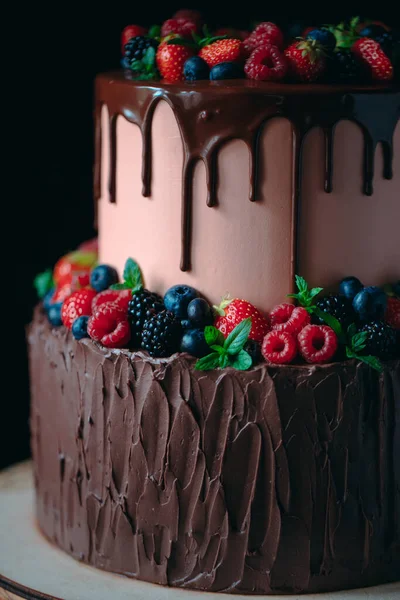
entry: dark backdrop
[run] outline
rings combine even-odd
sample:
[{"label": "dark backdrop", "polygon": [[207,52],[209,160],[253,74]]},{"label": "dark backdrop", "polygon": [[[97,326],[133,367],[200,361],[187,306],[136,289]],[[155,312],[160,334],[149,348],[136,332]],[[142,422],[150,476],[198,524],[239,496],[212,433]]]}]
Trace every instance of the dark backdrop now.
[{"label": "dark backdrop", "polygon": [[[29,398],[27,363],[25,349],[25,328],[30,319],[36,299],[32,285],[33,275],[54,263],[58,257],[93,235],[92,180],[93,146],[93,81],[97,72],[119,67],[120,31],[129,23],[153,24],[155,15],[160,23],[182,7],[181,3],[164,2],[160,8],[152,1],[131,2],[109,2],[107,11],[98,4],[81,3],[80,7],[60,2],[44,10],[34,2],[29,9],[24,7],[14,21],[2,19],[2,31],[9,29],[10,39],[7,54],[2,56],[0,65],[9,64],[13,75],[10,79],[3,77],[2,93],[4,102],[2,130],[9,129],[11,143],[7,146],[10,163],[1,177],[9,184],[9,189],[3,192],[3,238],[6,243],[2,263],[10,272],[2,286],[4,309],[2,313],[3,359],[0,422],[0,467],[22,459],[29,455],[29,434],[28,430]],[[273,20],[283,25],[290,19],[301,19],[307,24],[331,21],[366,12],[366,3],[350,1],[314,4],[302,1],[262,2],[254,1],[223,3],[216,1],[185,5],[202,10],[210,26],[220,24],[239,26],[255,20]],[[394,3],[385,0],[375,5],[372,17],[390,22],[394,21]]]}]

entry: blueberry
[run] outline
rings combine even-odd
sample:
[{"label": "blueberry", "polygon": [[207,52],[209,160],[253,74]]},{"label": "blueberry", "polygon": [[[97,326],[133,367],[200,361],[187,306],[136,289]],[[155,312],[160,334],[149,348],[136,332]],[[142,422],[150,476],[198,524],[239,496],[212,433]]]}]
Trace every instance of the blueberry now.
[{"label": "blueberry", "polygon": [[90,284],[93,289],[98,292],[103,291],[107,289],[112,285],[118,282],[118,274],[116,270],[112,267],[108,265],[101,264],[94,268],[91,273],[90,280]]},{"label": "blueberry", "polygon": [[232,62],[223,62],[216,65],[211,69],[209,77],[210,77],[210,80],[226,80],[233,79],[244,78],[244,73],[242,67],[236,63]]},{"label": "blueberry", "polygon": [[197,56],[193,56],[187,60],[184,64],[184,76],[187,81],[205,80],[209,78],[210,69],[208,65],[201,57]]},{"label": "blueberry", "polygon": [[187,308],[192,299],[199,297],[199,293],[193,287],[182,285],[175,285],[167,290],[164,297],[164,302],[165,308],[173,313],[179,318],[184,319],[187,317]]},{"label": "blueberry", "polygon": [[82,339],[89,336],[87,332],[87,328],[89,317],[87,316],[81,316],[77,318],[76,318],[72,325],[72,333],[74,338],[78,340]]},{"label": "blueberry", "polygon": [[383,26],[371,23],[365,27],[359,32],[361,37],[366,37],[374,39],[379,36],[383,34],[387,31]]},{"label": "blueberry", "polygon": [[127,57],[123,57],[121,60],[121,67],[125,69],[130,69],[130,62],[128,58]]},{"label": "blueberry", "polygon": [[375,286],[371,286],[363,289],[353,298],[353,307],[357,314],[360,320],[365,322],[373,320],[378,320],[383,318],[386,309],[387,301],[387,297],[385,293],[381,288]]},{"label": "blueberry", "polygon": [[54,295],[55,291],[55,288],[50,289],[45,295],[43,299],[43,306],[45,311],[47,312],[52,304],[52,299]]},{"label": "blueberry", "polygon": [[331,52],[335,49],[336,43],[336,39],[334,34],[327,29],[320,29],[316,28],[307,33],[306,38],[312,40],[318,41],[326,50],[327,52]]},{"label": "blueberry", "polygon": [[181,322],[181,327],[184,329],[189,329],[193,328],[193,323],[188,319],[182,319]]},{"label": "blueberry", "polygon": [[398,282],[393,283],[392,288],[395,295],[400,297],[400,280],[396,281]]},{"label": "blueberry", "polygon": [[61,326],[62,324],[61,316],[62,302],[58,303],[51,304],[49,308],[48,307],[47,316],[50,323],[50,324],[56,327]]},{"label": "blueberry", "polygon": [[344,296],[350,300],[353,300],[356,295],[363,289],[363,285],[358,278],[351,276],[345,278],[340,282],[339,289],[339,293]]},{"label": "blueberry", "polygon": [[181,342],[180,351],[185,352],[194,356],[198,358],[205,356],[211,352],[210,348],[205,341],[204,332],[202,329],[192,329],[186,331],[183,336]]},{"label": "blueberry", "polygon": [[213,321],[213,317],[210,305],[209,305],[205,299],[201,298],[196,298],[190,302],[187,309],[187,313],[188,319],[192,322],[192,326],[199,327],[204,327],[207,325],[211,325]]}]

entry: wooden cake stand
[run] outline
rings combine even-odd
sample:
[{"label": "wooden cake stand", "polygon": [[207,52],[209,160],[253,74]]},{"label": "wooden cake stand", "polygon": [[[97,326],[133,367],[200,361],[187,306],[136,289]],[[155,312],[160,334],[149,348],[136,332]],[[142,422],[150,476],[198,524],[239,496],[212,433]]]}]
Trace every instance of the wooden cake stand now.
[{"label": "wooden cake stand", "polygon": [[[37,528],[33,514],[34,498],[31,463],[25,462],[4,471],[0,473],[0,600],[7,600],[23,598],[29,600],[229,600],[249,600],[252,596],[207,593],[158,586],[97,570],[76,561],[46,541]],[[254,598],[268,600],[334,600],[400,600],[400,582],[368,589],[323,594],[280,596],[253,596]]]}]

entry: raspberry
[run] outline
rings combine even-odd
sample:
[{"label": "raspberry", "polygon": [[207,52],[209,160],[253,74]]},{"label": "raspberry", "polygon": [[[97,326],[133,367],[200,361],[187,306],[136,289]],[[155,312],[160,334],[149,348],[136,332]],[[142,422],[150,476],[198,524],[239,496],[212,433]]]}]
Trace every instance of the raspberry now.
[{"label": "raspberry", "polygon": [[63,301],[61,316],[62,320],[65,327],[71,330],[74,320],[80,316],[89,316],[92,312],[92,302],[96,294],[95,290],[89,288],[85,288],[74,292]]},{"label": "raspberry", "polygon": [[267,44],[262,46],[258,46],[251,54],[245,65],[245,74],[251,79],[266,81],[278,81],[284,78],[288,69],[288,62],[286,58],[277,47]]},{"label": "raspberry", "polygon": [[293,361],[297,354],[297,345],[295,337],[291,333],[280,331],[270,331],[264,338],[262,345],[262,354],[267,361],[274,364],[286,364]]},{"label": "raspberry", "polygon": [[338,340],[336,334],[329,326],[308,325],[298,334],[298,340],[300,352],[304,359],[310,363],[321,363],[328,362],[334,355],[338,346]]},{"label": "raspberry", "polygon": [[107,302],[102,304],[98,307],[88,321],[87,331],[90,337],[94,340],[102,343],[105,347],[114,348],[119,348],[126,347],[130,339],[130,328],[126,312],[120,307],[113,302]]},{"label": "raspberry", "polygon": [[96,295],[92,302],[92,313],[101,305],[105,303],[114,302],[123,309],[127,310],[129,302],[132,296],[132,289],[120,290],[112,290],[108,289],[101,292]]},{"label": "raspberry", "polygon": [[288,303],[284,303],[279,305],[272,310],[270,314],[271,326],[273,330],[280,331],[284,331],[293,334],[297,334],[306,326],[310,323],[310,316],[304,307],[296,307]]},{"label": "raspberry", "polygon": [[180,18],[169,19],[162,24],[161,31],[161,37],[163,38],[171,34],[177,34],[181,37],[187,39],[192,39],[192,35],[197,32],[198,27],[196,23],[192,20],[184,17],[178,17]]},{"label": "raspberry", "polygon": [[244,44],[245,50],[250,54],[253,50],[259,46],[267,44],[275,46],[281,50],[284,48],[284,36],[280,29],[273,23],[269,22],[264,22],[259,24],[245,41]]}]

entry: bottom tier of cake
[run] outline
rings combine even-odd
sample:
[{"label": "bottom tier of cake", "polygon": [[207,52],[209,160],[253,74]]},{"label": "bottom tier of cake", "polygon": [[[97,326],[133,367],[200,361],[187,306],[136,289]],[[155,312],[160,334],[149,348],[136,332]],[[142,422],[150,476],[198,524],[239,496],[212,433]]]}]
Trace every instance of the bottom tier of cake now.
[{"label": "bottom tier of cake", "polygon": [[258,366],[249,371],[195,371],[191,357],[180,354],[164,360],[153,360],[141,353],[104,349],[90,340],[76,341],[65,328],[52,329],[38,307],[28,333],[32,393],[31,424],[38,524],[45,536],[74,557],[96,567],[159,584],[207,590],[258,594],[326,591],[361,587],[395,581],[400,574],[400,361],[388,362],[382,375],[354,361],[323,366]]}]

